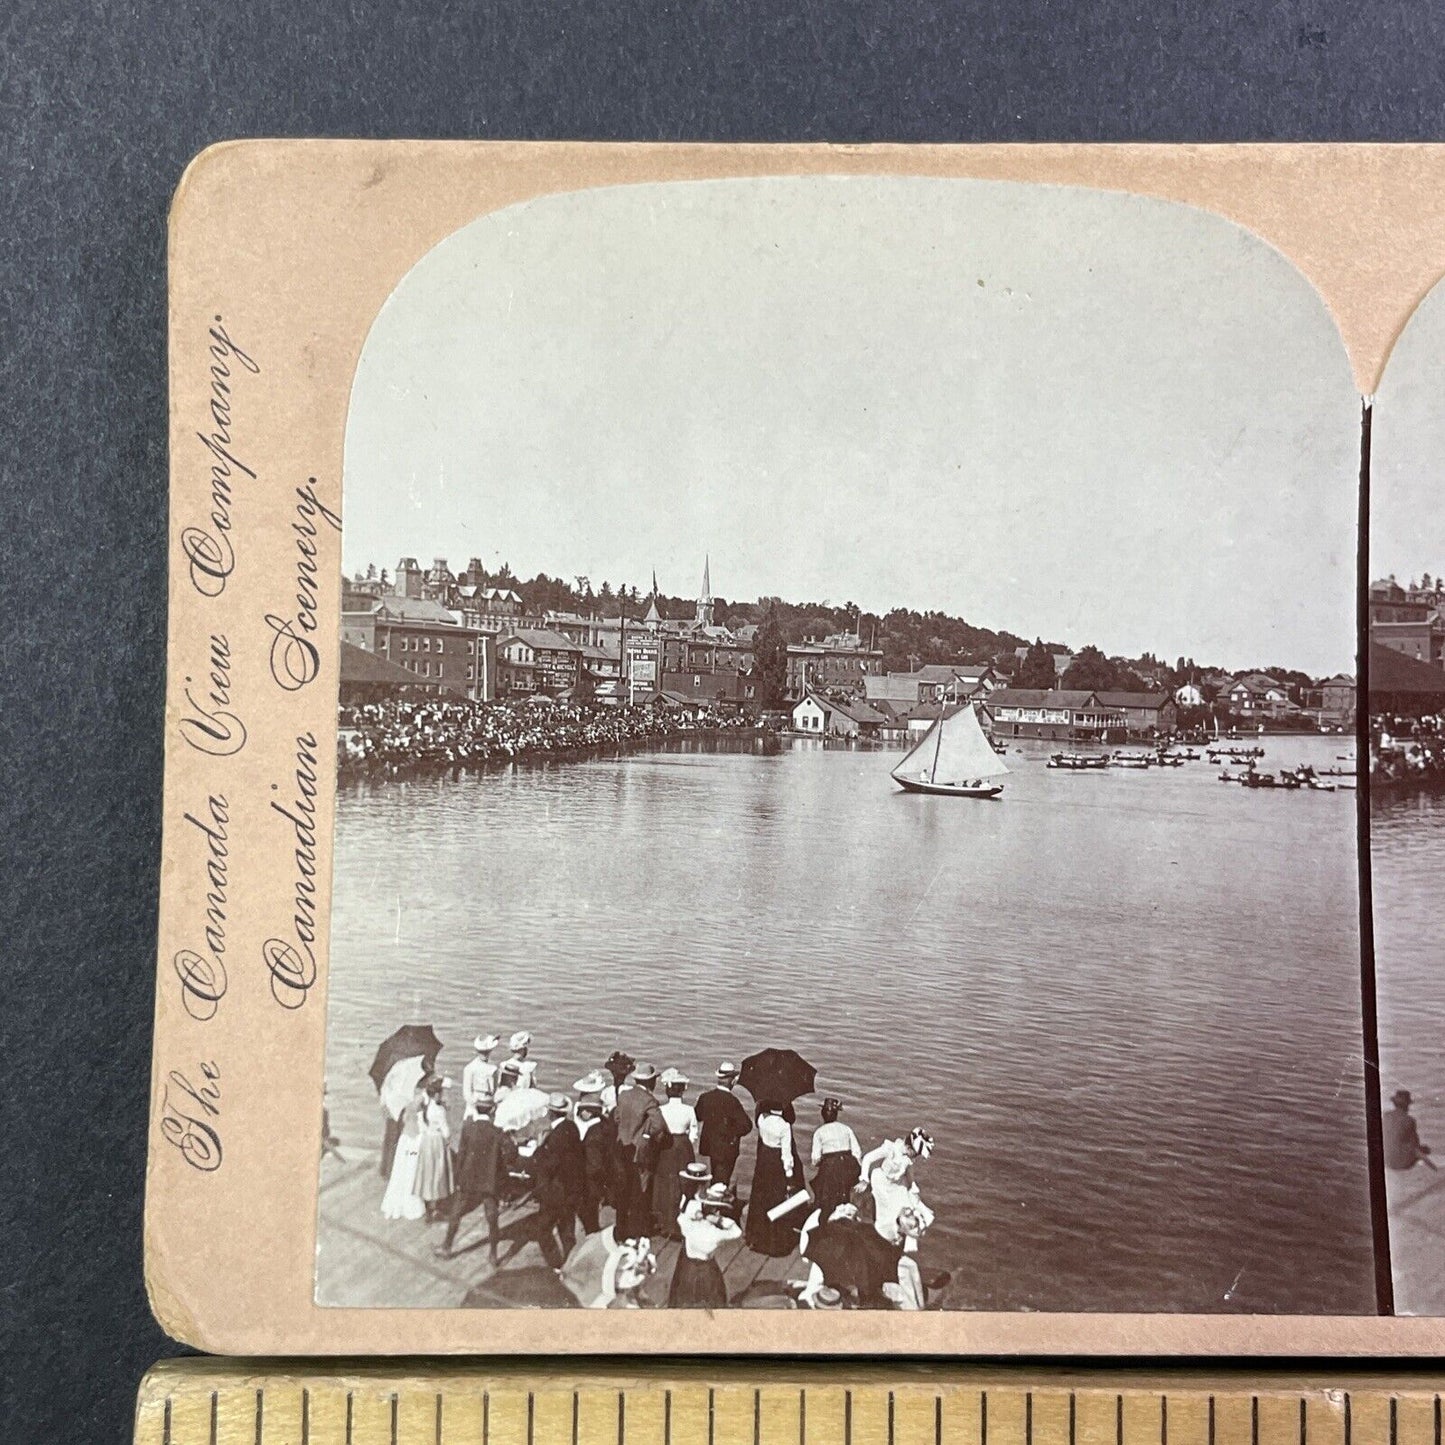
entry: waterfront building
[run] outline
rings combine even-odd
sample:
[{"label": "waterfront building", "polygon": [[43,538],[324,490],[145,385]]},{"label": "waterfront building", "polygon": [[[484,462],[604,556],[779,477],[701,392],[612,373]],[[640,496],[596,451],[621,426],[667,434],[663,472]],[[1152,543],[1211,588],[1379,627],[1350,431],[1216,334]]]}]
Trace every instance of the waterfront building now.
[{"label": "waterfront building", "polygon": [[793,730],[811,735],[839,737],[877,736],[889,721],[883,714],[856,698],[842,703],[809,691],[792,709],[791,717]]},{"label": "waterfront building", "polygon": [[1445,621],[1439,612],[1429,611],[1423,617],[1416,619],[1372,622],[1368,630],[1372,642],[1430,666],[1445,667]]},{"label": "waterfront building", "polygon": [[381,656],[342,640],[339,659],[339,702],[342,707],[383,702],[394,698],[422,693],[439,695],[454,692],[440,679],[431,680],[422,678]]},{"label": "waterfront building", "polygon": [[494,639],[462,623],[458,616],[434,601],[389,594],[377,599],[366,599],[364,606],[342,612],[342,641],[383,658],[411,673],[425,687],[487,702],[495,696],[497,654]]},{"label": "waterfront building", "polygon": [[[662,619],[657,604],[656,582],[648,611],[642,621],[642,629],[655,640],[656,658],[645,657],[633,664],[634,691],[640,686],[640,678],[655,666],[657,687],[663,693],[689,701],[739,705],[757,703],[758,690],[751,639],[746,640],[716,621],[715,601],[710,583],[710,559],[705,559],[702,583],[693,619],[682,621]],[[629,630],[628,647],[632,650],[632,634]]]},{"label": "waterfront building", "polygon": [[984,704],[998,736],[1106,741],[1130,737],[1153,737],[1171,734],[1177,726],[1178,705],[1169,693],[1104,692],[1061,689],[1044,690],[1003,688],[992,693]]},{"label": "waterfront building", "polygon": [[583,648],[560,633],[544,629],[520,628],[502,635],[497,645],[499,690],[502,696],[514,697],[542,694],[556,698],[569,697],[577,690],[581,677]]},{"label": "waterfront building", "polygon": [[1254,672],[1241,675],[1233,679],[1220,696],[1233,712],[1249,720],[1282,720],[1299,711],[1299,707],[1291,698],[1286,684],[1266,674]]},{"label": "waterfront building", "polygon": [[[883,666],[883,649],[866,646],[857,633],[837,633],[824,638],[787,645],[787,689],[789,696],[803,698],[811,690],[830,691],[837,690],[862,695],[868,678],[881,674]],[[744,643],[751,644],[751,636]]]},{"label": "waterfront building", "polygon": [[991,665],[955,664],[928,664],[908,672],[889,672],[865,678],[865,695],[870,703],[888,702],[909,705],[946,698],[954,701],[983,700],[1000,685],[1000,680]]},{"label": "waterfront building", "polygon": [[1369,650],[1369,708],[1371,714],[1414,716],[1438,713],[1445,709],[1445,671],[1434,667],[1372,641]]},{"label": "waterfront building", "polygon": [[1107,728],[1123,726],[1122,717],[1103,706],[1093,691],[1056,689],[1049,690],[1001,688],[991,694],[983,704],[996,736],[1041,738],[1063,740],[1101,740]]},{"label": "waterfront building", "polygon": [[1175,689],[1173,694],[1174,700],[1179,708],[1198,708],[1205,705],[1205,698],[1202,688],[1196,683],[1191,682],[1182,684]]},{"label": "waterfront building", "polygon": [[453,608],[460,612],[466,624],[495,636],[534,620],[540,626],[541,619],[530,619],[525,616],[525,606],[520,595],[513,589],[474,584],[460,584],[454,590]]},{"label": "waterfront building", "polygon": [[1368,594],[1368,619],[1371,629],[1381,623],[1418,623],[1426,621],[1439,604],[1433,593],[1422,593],[1419,589],[1407,590],[1392,576],[1369,583]]},{"label": "waterfront building", "polygon": [[1178,704],[1168,692],[1130,692],[1100,691],[1095,694],[1097,702],[1116,720],[1109,725],[1111,732],[1118,728],[1120,719],[1126,734],[1140,736],[1165,736],[1175,731],[1178,717]]},{"label": "waterfront building", "polygon": [[1320,725],[1347,731],[1352,730],[1356,720],[1358,701],[1358,687],[1355,677],[1345,674],[1337,674],[1323,680],[1318,687],[1317,719]]}]

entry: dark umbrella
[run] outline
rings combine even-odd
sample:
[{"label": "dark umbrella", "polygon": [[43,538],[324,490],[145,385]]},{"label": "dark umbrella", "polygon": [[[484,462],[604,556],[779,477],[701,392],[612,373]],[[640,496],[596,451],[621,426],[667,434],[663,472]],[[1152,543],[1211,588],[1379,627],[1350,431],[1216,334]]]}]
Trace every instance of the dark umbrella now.
[{"label": "dark umbrella", "polygon": [[401,1060],[420,1057],[429,1068],[433,1065],[443,1046],[431,1025],[405,1025],[396,1031],[381,1044],[368,1073],[379,1092],[388,1073]]},{"label": "dark umbrella", "polygon": [[814,1091],[817,1070],[792,1049],[769,1048],[744,1059],[740,1067],[738,1082],[760,1104],[789,1104],[801,1096]]},{"label": "dark umbrella", "polygon": [[870,1303],[880,1299],[883,1285],[896,1282],[900,1250],[881,1238],[873,1227],[855,1218],[843,1218],[822,1223],[809,1234],[806,1258],[822,1272],[825,1283],[842,1291],[855,1291],[861,1302]]}]

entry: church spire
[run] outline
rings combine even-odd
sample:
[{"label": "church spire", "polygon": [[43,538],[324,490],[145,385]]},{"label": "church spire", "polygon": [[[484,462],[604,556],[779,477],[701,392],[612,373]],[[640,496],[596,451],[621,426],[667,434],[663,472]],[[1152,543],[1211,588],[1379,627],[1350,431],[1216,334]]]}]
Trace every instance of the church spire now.
[{"label": "church spire", "polygon": [[713,622],[713,600],[710,581],[710,559],[706,553],[701,593],[697,605],[696,623],[701,626],[710,626]]}]

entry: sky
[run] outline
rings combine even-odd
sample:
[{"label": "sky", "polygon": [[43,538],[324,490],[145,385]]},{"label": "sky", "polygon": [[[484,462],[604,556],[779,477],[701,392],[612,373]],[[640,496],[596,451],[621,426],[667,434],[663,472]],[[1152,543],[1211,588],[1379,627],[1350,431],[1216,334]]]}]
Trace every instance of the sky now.
[{"label": "sky", "polygon": [[1445,380],[1445,283],[1430,292],[1407,324],[1390,355],[1376,396],[1372,426],[1370,569],[1372,579],[1393,573],[1405,583],[1428,571],[1434,577],[1445,570]]},{"label": "sky", "polygon": [[400,282],[369,332],[354,385],[346,436],[344,557],[348,570],[410,556],[592,579],[696,596],[705,552],[717,596],[944,610],[977,625],[1130,655],[1191,656],[1232,668],[1275,663],[1321,675],[1352,667],[1359,405],[1342,343],[1318,294],[1276,251],[1229,222],[1171,202],[1064,187],[905,178],[818,177],[619,186],[544,198],[479,219],[436,246]]}]

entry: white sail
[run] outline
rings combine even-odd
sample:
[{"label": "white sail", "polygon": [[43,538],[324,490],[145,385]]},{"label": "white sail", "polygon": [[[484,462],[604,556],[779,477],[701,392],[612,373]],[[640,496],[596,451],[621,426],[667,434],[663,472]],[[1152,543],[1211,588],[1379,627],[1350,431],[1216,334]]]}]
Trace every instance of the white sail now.
[{"label": "white sail", "polygon": [[1001,757],[994,752],[979,723],[975,704],[969,704],[945,719],[933,723],[921,741],[913,747],[892,771],[893,778],[934,784],[958,785],[1006,776],[1009,770]]}]

